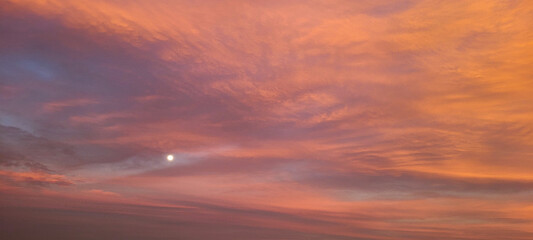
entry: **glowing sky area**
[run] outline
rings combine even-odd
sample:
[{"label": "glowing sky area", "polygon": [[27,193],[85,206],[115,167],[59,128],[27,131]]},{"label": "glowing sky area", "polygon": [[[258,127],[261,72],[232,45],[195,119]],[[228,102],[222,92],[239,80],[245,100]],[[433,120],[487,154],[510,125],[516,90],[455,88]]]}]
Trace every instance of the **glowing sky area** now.
[{"label": "glowing sky area", "polygon": [[461,240],[532,240],[533,234],[533,1],[493,0],[447,1],[433,0],[289,1],[73,0],[1,0],[0,5],[0,239],[79,239],[288,240]]}]

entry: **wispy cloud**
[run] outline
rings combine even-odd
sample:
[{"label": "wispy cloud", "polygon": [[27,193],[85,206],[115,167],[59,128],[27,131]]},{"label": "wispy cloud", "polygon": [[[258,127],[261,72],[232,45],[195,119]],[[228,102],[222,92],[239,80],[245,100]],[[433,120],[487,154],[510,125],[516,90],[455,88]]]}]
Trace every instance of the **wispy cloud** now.
[{"label": "wispy cloud", "polygon": [[[35,238],[23,230],[23,221],[39,226],[34,234],[57,238],[61,226],[74,227],[89,237],[96,231],[101,239],[123,237],[146,239],[403,239],[527,239],[531,233],[533,180],[533,104],[531,26],[533,5],[527,1],[283,1],[252,2],[242,1],[117,1],[9,0],[0,5],[0,192],[11,197],[1,201],[18,208],[0,213],[13,231],[13,238]],[[145,222],[147,231],[124,231]],[[27,209],[40,210],[46,218],[38,218]],[[166,154],[174,154],[174,162],[165,161]],[[108,215],[111,224],[102,224]],[[58,224],[40,225],[50,221]]]}]

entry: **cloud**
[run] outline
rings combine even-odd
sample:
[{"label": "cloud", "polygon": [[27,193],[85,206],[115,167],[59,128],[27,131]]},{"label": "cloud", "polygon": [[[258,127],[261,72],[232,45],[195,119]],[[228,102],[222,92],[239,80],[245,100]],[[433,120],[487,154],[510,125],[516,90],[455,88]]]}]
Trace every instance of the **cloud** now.
[{"label": "cloud", "polygon": [[93,190],[88,190],[87,193],[95,195],[100,195],[108,197],[113,197],[120,196],[119,194],[112,192],[102,190],[98,189],[91,189]]},{"label": "cloud", "polygon": [[[36,191],[59,191],[54,194],[33,195],[37,200],[24,207],[40,206],[58,225],[80,227],[85,237],[91,239],[91,229],[100,229],[104,239],[135,235],[127,230],[148,219],[148,233],[135,232],[144,238],[168,239],[172,238],[205,239],[221,236],[231,239],[282,239],[426,239],[447,236],[451,239],[523,238],[530,234],[531,160],[533,145],[531,94],[531,4],[525,1],[464,2],[422,1],[291,1],[279,2],[207,1],[200,4],[189,1],[92,1],[88,2],[12,0],[2,4],[0,11],[0,157],[2,191],[13,194],[13,204]],[[185,204],[188,209],[148,207],[134,204],[123,212],[113,212],[126,199]],[[50,199],[87,199],[86,205],[74,205],[68,210],[56,210],[60,204]],[[32,213],[12,211],[9,219],[24,219]],[[50,225],[38,229],[56,237],[58,228]],[[173,153],[177,159],[172,163],[165,162],[164,155]],[[12,226],[22,236],[26,234],[16,221]],[[105,216],[112,216],[112,224],[104,225]],[[43,220],[31,218],[36,227]]]},{"label": "cloud", "polygon": [[0,171],[0,178],[2,178],[4,182],[8,182],[9,184],[20,185],[25,185],[39,187],[50,186],[48,185],[69,186],[75,184],[70,180],[61,175],[44,173],[42,172],[20,172],[4,171]]}]

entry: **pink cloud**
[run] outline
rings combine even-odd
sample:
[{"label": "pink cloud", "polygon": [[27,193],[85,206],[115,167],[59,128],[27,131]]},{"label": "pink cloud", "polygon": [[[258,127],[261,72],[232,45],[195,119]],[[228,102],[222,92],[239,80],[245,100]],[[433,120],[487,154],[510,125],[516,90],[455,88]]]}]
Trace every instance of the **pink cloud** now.
[{"label": "pink cloud", "polygon": [[[19,0],[6,2],[0,10],[0,100],[0,190],[7,197],[0,200],[13,207],[0,212],[14,235],[7,238],[85,238],[117,239],[389,239],[524,239],[531,235],[531,211],[533,121],[531,69],[531,13],[533,5],[525,1],[480,1],[458,2],[425,0],[417,1],[298,1],[280,2],[212,1],[199,2],[183,1],[92,1],[88,2]],[[27,223],[35,226],[35,233],[24,230]],[[174,154],[175,160],[169,163],[164,156]]]}]

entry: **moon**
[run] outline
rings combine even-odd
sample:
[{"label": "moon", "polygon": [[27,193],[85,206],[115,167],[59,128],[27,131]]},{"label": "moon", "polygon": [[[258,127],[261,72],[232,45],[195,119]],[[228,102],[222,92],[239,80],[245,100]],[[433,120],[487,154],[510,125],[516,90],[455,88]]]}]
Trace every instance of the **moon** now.
[{"label": "moon", "polygon": [[168,159],[166,160],[170,162],[174,160],[174,156],[170,154],[168,155],[167,155],[166,159]]}]

